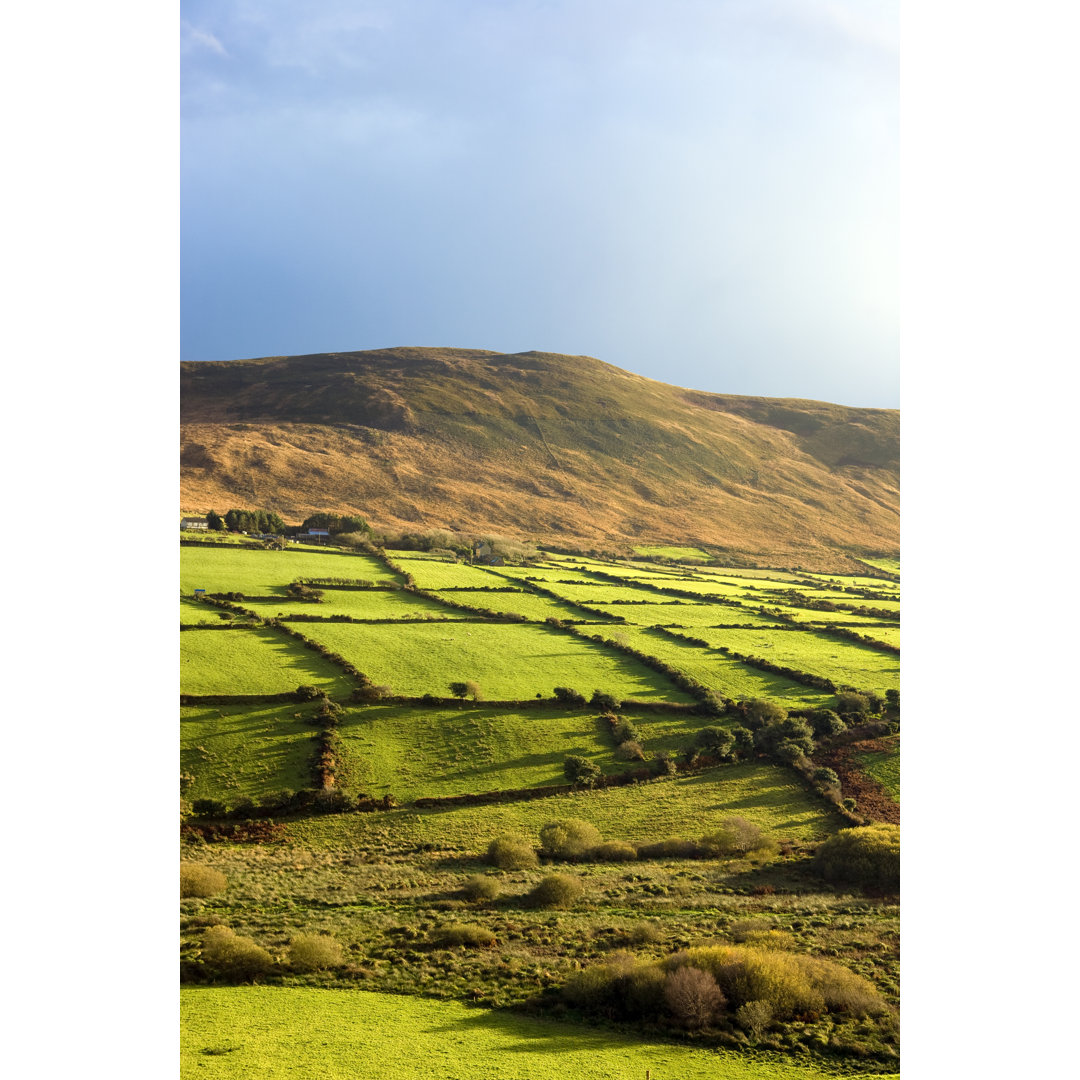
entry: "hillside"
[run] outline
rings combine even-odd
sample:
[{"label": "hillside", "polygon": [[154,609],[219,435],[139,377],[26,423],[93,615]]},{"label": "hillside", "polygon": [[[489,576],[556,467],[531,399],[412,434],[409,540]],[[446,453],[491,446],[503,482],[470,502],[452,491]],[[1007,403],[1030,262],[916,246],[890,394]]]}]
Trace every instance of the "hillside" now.
[{"label": "hillside", "polygon": [[439,348],[392,349],[181,365],[181,511],[195,512],[239,506],[262,506],[296,522],[314,510],[357,511],[382,527],[487,530],[571,545],[621,547],[652,541],[689,542],[767,562],[839,568],[836,552],[895,555],[899,545],[899,412],[801,400],[742,397],[688,390],[641,377],[591,358],[531,352],[518,354]]}]

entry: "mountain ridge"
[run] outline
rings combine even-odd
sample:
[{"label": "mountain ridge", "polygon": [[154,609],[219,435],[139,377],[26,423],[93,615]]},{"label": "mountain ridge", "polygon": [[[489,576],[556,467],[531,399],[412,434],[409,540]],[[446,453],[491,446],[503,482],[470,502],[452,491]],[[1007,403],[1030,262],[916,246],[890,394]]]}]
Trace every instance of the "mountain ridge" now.
[{"label": "mountain ridge", "polygon": [[403,347],[387,349],[181,364],[181,509],[190,513],[254,504],[296,521],[314,510],[359,512],[381,526],[396,528],[455,528],[513,533],[552,543],[625,546],[652,541],[689,541],[763,560],[800,556],[802,565],[857,554],[896,554],[899,543],[899,412],[805,400],[732,395],[672,386],[588,357],[536,352],[509,354],[473,349]]}]

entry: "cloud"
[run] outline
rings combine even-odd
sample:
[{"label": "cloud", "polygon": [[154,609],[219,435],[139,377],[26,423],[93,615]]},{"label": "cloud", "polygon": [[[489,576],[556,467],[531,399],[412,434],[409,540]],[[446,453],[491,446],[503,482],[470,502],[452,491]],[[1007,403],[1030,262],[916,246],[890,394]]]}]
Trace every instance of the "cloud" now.
[{"label": "cloud", "polygon": [[218,38],[211,33],[182,20],[181,25],[181,50],[185,53],[207,50],[223,57],[228,57],[228,53]]}]

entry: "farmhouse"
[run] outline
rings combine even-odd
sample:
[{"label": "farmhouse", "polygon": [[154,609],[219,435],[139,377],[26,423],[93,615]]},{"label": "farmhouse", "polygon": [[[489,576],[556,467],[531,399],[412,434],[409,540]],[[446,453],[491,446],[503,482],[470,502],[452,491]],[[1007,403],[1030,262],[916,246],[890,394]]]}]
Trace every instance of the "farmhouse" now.
[{"label": "farmhouse", "polygon": [[179,526],[181,530],[204,530],[208,529],[208,523],[205,518],[183,517]]}]

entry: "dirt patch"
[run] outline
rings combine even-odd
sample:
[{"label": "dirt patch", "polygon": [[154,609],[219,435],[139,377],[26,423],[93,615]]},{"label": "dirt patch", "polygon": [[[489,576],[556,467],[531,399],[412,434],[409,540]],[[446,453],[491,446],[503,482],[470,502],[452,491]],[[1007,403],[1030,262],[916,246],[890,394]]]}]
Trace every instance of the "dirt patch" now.
[{"label": "dirt patch", "polygon": [[856,801],[858,813],[872,820],[900,825],[900,806],[880,783],[861,770],[855,760],[857,754],[890,750],[890,743],[879,738],[833,748],[821,755],[815,757],[815,763],[833,769],[840,778],[842,790],[845,797],[853,797]]}]

